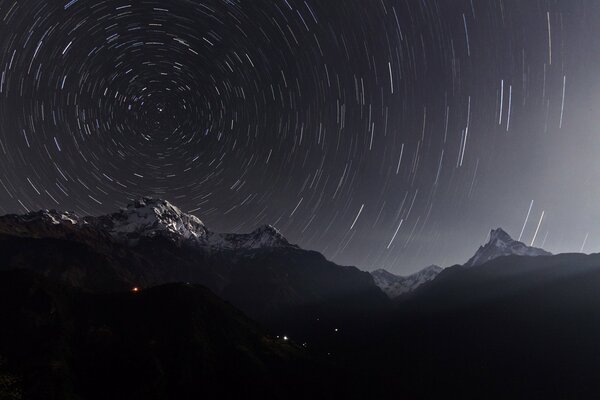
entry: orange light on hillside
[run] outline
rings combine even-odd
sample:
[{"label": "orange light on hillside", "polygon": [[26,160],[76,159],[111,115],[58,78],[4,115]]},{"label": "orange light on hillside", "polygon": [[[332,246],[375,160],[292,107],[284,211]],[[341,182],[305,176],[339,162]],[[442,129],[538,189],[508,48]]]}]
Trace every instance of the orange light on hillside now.
[{"label": "orange light on hillside", "polygon": [[134,287],[130,290],[135,293],[136,293],[140,291],[139,287]]}]

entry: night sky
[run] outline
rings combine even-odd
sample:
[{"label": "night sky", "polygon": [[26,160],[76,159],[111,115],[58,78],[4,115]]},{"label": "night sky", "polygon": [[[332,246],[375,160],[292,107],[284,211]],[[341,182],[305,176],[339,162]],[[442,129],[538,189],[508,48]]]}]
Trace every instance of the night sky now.
[{"label": "night sky", "polygon": [[213,231],[246,232],[263,223],[275,224],[290,241],[320,251],[336,262],[371,269],[382,267],[404,274],[434,263],[444,266],[466,261],[492,228],[502,226],[513,236],[551,251],[600,251],[600,2],[596,0],[228,0],[192,1],[0,0],[0,213],[21,213],[46,208],[97,214],[115,211],[133,198],[146,195],[164,198],[201,218]]}]

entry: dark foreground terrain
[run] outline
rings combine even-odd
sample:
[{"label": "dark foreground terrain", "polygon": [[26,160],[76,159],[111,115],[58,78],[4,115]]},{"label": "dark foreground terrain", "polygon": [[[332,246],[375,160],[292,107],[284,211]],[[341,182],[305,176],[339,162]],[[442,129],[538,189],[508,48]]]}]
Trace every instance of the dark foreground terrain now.
[{"label": "dark foreground terrain", "polygon": [[410,296],[398,300],[392,312],[366,329],[350,324],[336,351],[346,364],[357,366],[370,384],[368,389],[375,398],[460,398],[583,399],[598,398],[600,390],[600,255],[585,256],[572,254],[549,257],[505,257],[494,260],[478,268],[453,267],[445,271],[435,280]]},{"label": "dark foreground terrain", "polygon": [[68,286],[50,281],[27,271],[0,272],[0,399],[157,399],[180,398],[227,398],[238,396],[253,398],[307,398],[323,386],[324,368],[318,360],[313,360],[295,344],[269,336],[252,321],[202,287],[183,284],[170,284],[142,291],[107,294],[87,294]]},{"label": "dark foreground terrain", "polygon": [[595,398],[600,389],[600,256],[562,255],[550,257],[503,257],[476,268],[453,267],[443,272],[437,279],[408,297],[398,299],[393,307],[362,314],[311,321],[306,310],[298,313],[298,321],[280,320],[278,329],[288,323],[289,341],[274,337],[276,332],[263,329],[204,288],[185,284],[170,284],[135,293],[89,294],[23,271],[3,272],[0,276],[0,357],[0,398],[89,399],[122,398],[226,398],[242,394],[246,398],[488,398]]}]

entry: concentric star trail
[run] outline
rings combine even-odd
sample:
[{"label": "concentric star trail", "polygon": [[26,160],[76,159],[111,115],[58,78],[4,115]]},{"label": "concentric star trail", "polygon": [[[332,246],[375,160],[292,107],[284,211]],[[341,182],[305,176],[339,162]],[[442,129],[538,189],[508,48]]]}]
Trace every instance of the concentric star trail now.
[{"label": "concentric star trail", "polygon": [[[0,212],[23,212],[44,208],[68,209],[85,215],[113,211],[132,198],[146,195],[163,197],[200,217],[216,231],[247,231],[262,223],[275,224],[292,242],[321,251],[339,263],[402,271],[435,263],[464,261],[491,227],[502,225],[517,234],[522,225],[522,212],[532,199],[546,211],[542,234],[554,249],[577,245],[563,239],[588,234],[587,249],[600,242],[600,227],[561,235],[557,232],[590,216],[599,206],[561,197],[568,191],[589,192],[586,198],[594,198],[590,184],[600,174],[582,160],[591,160],[599,146],[589,133],[598,124],[586,107],[600,107],[593,88],[599,85],[600,46],[590,35],[597,34],[600,11],[596,1],[524,1],[274,0],[70,1],[0,0]],[[568,181],[562,160],[576,166],[568,174],[582,179]],[[520,235],[530,242],[535,227],[524,227]]]}]

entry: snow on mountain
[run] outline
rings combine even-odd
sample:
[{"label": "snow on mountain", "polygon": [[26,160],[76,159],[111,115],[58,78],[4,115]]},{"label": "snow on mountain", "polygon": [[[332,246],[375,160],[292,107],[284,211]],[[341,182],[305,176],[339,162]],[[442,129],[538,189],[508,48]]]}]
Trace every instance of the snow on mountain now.
[{"label": "snow on mountain", "polygon": [[0,217],[0,233],[8,234],[14,236],[38,238],[48,237],[53,238],[64,238],[77,232],[87,230],[86,226],[76,214],[68,212],[60,212],[53,210],[41,210],[22,215],[9,214]]},{"label": "snow on mountain", "polygon": [[180,209],[165,200],[144,198],[130,203],[126,208],[117,213],[97,218],[99,225],[119,241],[131,241],[134,245],[141,237],[150,237],[163,236],[174,239],[196,242],[207,241],[208,231],[200,219],[192,215],[183,213]]},{"label": "snow on mountain", "polygon": [[51,211],[47,210],[42,211],[37,214],[41,217],[39,218],[45,219],[49,221],[54,225],[63,224],[68,224],[75,225],[79,223],[79,217],[73,213],[65,212],[58,212],[54,210]]},{"label": "snow on mountain", "polygon": [[245,250],[292,246],[277,229],[269,225],[264,225],[247,234],[217,233],[208,230],[202,221],[195,216],[183,212],[177,207],[165,200],[145,197],[134,201],[118,212],[97,217],[87,216],[82,218],[73,213],[46,210],[20,215],[8,215],[0,217],[0,232],[37,237],[61,237],[79,231],[96,231],[109,236],[115,241],[135,245],[143,238],[163,237],[178,243],[214,250]]},{"label": "snow on mountain", "polygon": [[440,266],[432,265],[414,274],[407,276],[399,276],[391,273],[384,269],[381,269],[371,272],[375,283],[379,288],[391,298],[397,297],[403,294],[409,293],[426,283],[436,278],[439,273],[443,270]]},{"label": "snow on mountain", "polygon": [[214,248],[230,250],[284,247],[291,246],[279,230],[270,225],[263,225],[252,232],[247,234],[220,234],[210,233],[208,239],[209,245]]},{"label": "snow on mountain", "polygon": [[470,267],[481,265],[489,261],[502,256],[514,255],[525,256],[545,256],[552,255],[551,253],[539,248],[528,246],[521,242],[512,239],[510,235],[500,228],[491,231],[489,239],[486,245],[481,246],[472,258],[468,260],[465,266]]}]

